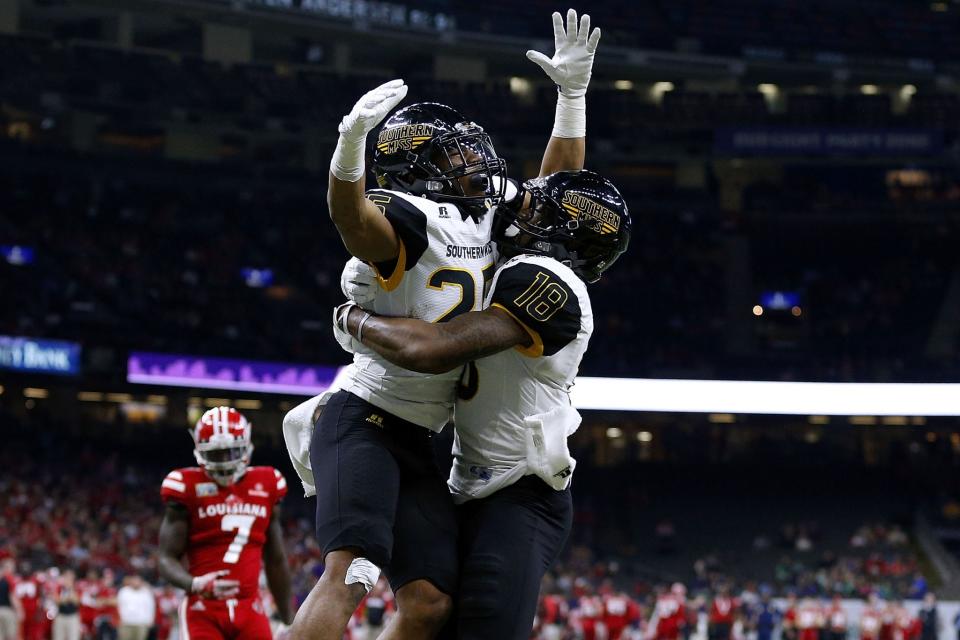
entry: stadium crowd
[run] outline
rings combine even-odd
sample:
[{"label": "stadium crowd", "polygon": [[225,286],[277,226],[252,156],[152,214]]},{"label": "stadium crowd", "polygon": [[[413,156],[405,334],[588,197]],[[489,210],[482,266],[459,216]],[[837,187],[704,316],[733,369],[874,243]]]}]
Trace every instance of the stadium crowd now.
[{"label": "stadium crowd", "polygon": [[[118,591],[144,577],[152,586],[156,639],[176,637],[176,608],[182,595],[159,582],[156,570],[157,533],[161,514],[159,483],[170,468],[190,463],[188,438],[170,438],[170,428],[86,423],[67,429],[37,408],[34,420],[21,424],[12,415],[1,416],[10,427],[0,459],[0,557],[6,579],[23,610],[24,640],[75,639],[77,631],[89,638],[111,638],[124,628],[124,608]],[[884,598],[887,618],[897,618],[901,598],[923,598],[929,590],[904,527],[870,520],[830,538],[814,520],[782,525],[779,536],[745,541],[759,552],[770,546],[785,554],[776,564],[764,565],[761,581],[741,572],[737,564],[708,553],[674,577],[639,558],[607,553],[605,545],[582,542],[610,537],[590,515],[590,503],[599,504],[609,485],[593,496],[589,476],[583,476],[574,540],[559,567],[544,581],[538,631],[543,638],[598,637],[596,629],[606,628],[610,639],[622,628],[624,638],[677,640],[681,637],[744,640],[757,628],[757,604],[769,597],[795,595],[800,603],[780,606],[777,624],[786,625],[814,602],[823,604],[816,620],[829,619],[827,600],[835,596],[855,599]],[[284,531],[297,602],[304,600],[321,572],[320,554],[314,539],[310,504],[297,495],[289,495],[284,506]],[[353,620],[353,640],[362,640],[368,628],[376,629],[391,615],[392,596],[384,582],[373,592]],[[683,537],[682,525],[663,522],[632,543],[670,555],[677,542],[663,543],[669,536]],[[284,453],[261,442],[256,459],[285,466]],[[710,631],[724,605],[726,593],[732,608],[721,616],[730,623],[730,637]],[[684,585],[682,625],[667,609],[680,606],[680,587],[667,591],[662,586],[672,580]],[[875,640],[923,640],[911,630],[909,635],[881,635]],[[616,526],[616,519],[601,518],[604,529]],[[805,640],[835,640],[806,634]],[[0,585],[0,613],[3,606],[3,589]]]},{"label": "stadium crowd", "polygon": [[[0,180],[0,206],[12,214],[0,220],[4,241],[33,250],[33,262],[0,261],[0,292],[9,303],[0,310],[0,334],[79,339],[94,353],[87,370],[122,368],[128,348],[190,354],[202,343],[205,355],[333,364],[341,360],[328,328],[328,309],[341,299],[336,276],[346,256],[331,224],[317,224],[323,213],[322,186],[296,172],[280,177],[255,171],[161,161],[100,157],[94,170],[79,156],[24,147],[15,152],[8,146],[0,161],[7,168]],[[597,327],[581,370],[588,375],[902,381],[951,375],[958,365],[956,358],[927,358],[924,351],[954,269],[952,251],[958,233],[951,225],[925,226],[878,217],[866,231],[860,223],[823,229],[804,220],[777,221],[760,214],[736,224],[724,218],[706,190],[668,196],[654,186],[633,180],[628,198],[645,225],[620,265],[592,288]],[[804,315],[772,312],[755,320],[749,310],[766,290],[796,291]],[[728,271],[739,259],[735,247],[745,239],[750,277],[734,281]],[[748,347],[734,350],[724,336],[736,325],[747,324]],[[889,255],[880,268],[863,268],[877,254]],[[808,255],[814,239],[821,248],[813,267]],[[730,300],[744,299],[738,314],[730,315]]]}]

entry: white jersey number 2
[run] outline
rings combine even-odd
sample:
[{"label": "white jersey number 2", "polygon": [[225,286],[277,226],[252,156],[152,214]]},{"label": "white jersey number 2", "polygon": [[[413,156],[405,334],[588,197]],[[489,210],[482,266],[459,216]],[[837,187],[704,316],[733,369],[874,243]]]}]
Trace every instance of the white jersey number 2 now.
[{"label": "white jersey number 2", "polygon": [[237,531],[236,535],[227,550],[223,558],[223,562],[228,563],[237,563],[239,559],[244,546],[247,544],[256,516],[246,515],[226,515],[222,517],[221,529],[226,532]]}]

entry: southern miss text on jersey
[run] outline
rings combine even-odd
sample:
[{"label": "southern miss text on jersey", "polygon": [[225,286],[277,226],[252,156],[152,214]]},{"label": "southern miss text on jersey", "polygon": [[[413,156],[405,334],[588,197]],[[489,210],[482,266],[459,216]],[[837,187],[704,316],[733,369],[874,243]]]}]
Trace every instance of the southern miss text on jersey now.
[{"label": "southern miss text on jersey", "polygon": [[[565,440],[579,425],[579,415],[571,405],[569,394],[593,329],[592,311],[585,284],[566,266],[551,258],[539,256],[519,256],[503,264],[496,272],[486,306],[498,307],[518,321],[530,335],[532,345],[502,352],[475,362],[465,368],[458,392],[455,419],[454,463],[448,484],[456,502],[485,497],[531,473],[541,475],[546,464],[569,455]],[[572,458],[569,470],[560,464],[557,477],[547,481],[557,488],[572,472]],[[531,451],[533,445],[547,451]]]},{"label": "southern miss text on jersey", "polygon": [[189,572],[195,576],[226,569],[231,572],[224,578],[240,580],[239,599],[258,597],[258,581],[262,563],[262,550],[275,506],[287,492],[286,481],[278,470],[271,467],[255,466],[248,469],[242,478],[232,485],[224,487],[213,481],[202,469],[194,467],[171,471],[161,483],[161,497],[165,502],[172,501],[182,504],[189,513],[189,534],[187,552]]},{"label": "southern miss text on jersey", "polygon": [[[486,285],[494,274],[496,257],[491,235],[492,216],[488,214],[476,219],[465,215],[454,205],[388,190],[375,189],[368,192],[367,198],[379,207],[395,229],[401,243],[398,259],[374,264],[380,286],[375,301],[367,306],[378,315],[411,317],[433,322],[443,322],[463,313],[482,308]],[[453,408],[455,387],[459,372],[436,375],[414,373],[390,363],[368,348],[360,346],[338,386],[404,420],[438,431],[448,422]]]}]

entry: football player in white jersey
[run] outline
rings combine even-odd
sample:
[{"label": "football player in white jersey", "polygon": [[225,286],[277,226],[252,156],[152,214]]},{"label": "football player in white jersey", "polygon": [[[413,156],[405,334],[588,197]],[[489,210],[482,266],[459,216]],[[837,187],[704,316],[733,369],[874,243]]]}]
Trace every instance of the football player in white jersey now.
[{"label": "football player in white jersey", "polygon": [[[330,391],[297,407],[284,419],[284,434],[293,461],[308,494],[317,494],[317,535],[325,560],[324,574],[299,611],[291,628],[292,638],[340,639],[352,611],[383,569],[397,594],[398,612],[381,638],[433,638],[449,615],[458,581],[455,510],[443,479],[434,464],[429,438],[450,420],[459,371],[427,376],[399,368],[358,342],[351,347],[355,360]],[[331,164],[328,198],[330,214],[349,253],[376,269],[379,290],[371,309],[379,313],[414,317],[440,323],[482,307],[485,285],[493,275],[495,259],[488,208],[502,201],[507,187],[505,167],[483,129],[444,104],[422,103],[402,108],[385,121],[374,140],[374,168],[380,188],[366,191],[364,157],[365,138],[406,95],[404,82],[395,79],[366,94],[340,124],[340,137]],[[532,51],[527,54],[559,87],[554,130],[543,158],[542,173],[583,167],[586,94],[600,33],[570,10],[565,26],[561,14],[553,14],[556,50],[552,58]]]},{"label": "football player in white jersey", "polygon": [[591,171],[559,172],[523,183],[517,206],[499,205],[494,214],[494,234],[504,261],[496,271],[483,311],[466,313],[442,324],[413,319],[384,317],[349,303],[337,308],[337,330],[349,334],[391,362],[410,370],[437,374],[464,369],[456,404],[454,461],[448,485],[459,510],[461,573],[457,627],[458,639],[527,639],[533,622],[541,578],[562,549],[572,523],[572,506],[569,486],[575,463],[567,447],[567,440],[581,421],[568,396],[594,326],[586,283],[595,282],[628,247],[631,223],[626,203],[612,183]]}]

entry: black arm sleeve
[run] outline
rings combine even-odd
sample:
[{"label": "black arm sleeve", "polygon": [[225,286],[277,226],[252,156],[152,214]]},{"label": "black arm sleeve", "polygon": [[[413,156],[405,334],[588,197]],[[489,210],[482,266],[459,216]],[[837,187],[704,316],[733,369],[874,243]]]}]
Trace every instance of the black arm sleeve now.
[{"label": "black arm sleeve", "polygon": [[576,294],[562,278],[543,265],[520,262],[502,269],[498,275],[490,305],[504,309],[527,330],[533,341],[533,346],[520,350],[529,356],[553,355],[575,339],[579,332],[581,321],[580,301]]},{"label": "black arm sleeve", "polygon": [[378,207],[393,227],[402,242],[401,254],[398,258],[373,264],[384,281],[399,283],[403,273],[395,273],[399,269],[408,271],[416,265],[428,247],[427,228],[427,218],[425,213],[402,197],[387,190],[374,189],[367,192],[366,197]]}]

